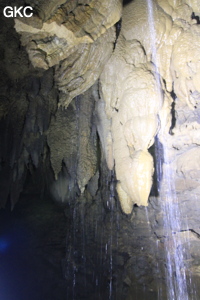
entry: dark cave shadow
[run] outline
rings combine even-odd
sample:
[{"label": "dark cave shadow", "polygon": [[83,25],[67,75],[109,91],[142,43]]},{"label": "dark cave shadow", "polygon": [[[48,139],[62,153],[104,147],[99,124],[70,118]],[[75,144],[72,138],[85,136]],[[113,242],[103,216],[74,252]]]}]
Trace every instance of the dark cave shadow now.
[{"label": "dark cave shadow", "polygon": [[128,4],[134,0],[123,0],[123,6],[127,5]]},{"label": "dark cave shadow", "polygon": [[176,123],[176,113],[175,109],[176,103],[175,101],[177,97],[175,93],[174,92],[174,91],[171,92],[171,96],[173,100],[173,101],[171,105],[171,117],[172,115],[171,121],[171,125],[169,130],[169,134],[171,135],[175,134],[173,132],[174,127],[175,129]]},{"label": "dark cave shadow", "polygon": [[199,23],[200,25],[200,19],[198,15],[195,15],[194,11],[191,16],[191,19],[195,19],[198,25]]},{"label": "dark cave shadow", "polygon": [[164,160],[164,155],[163,146],[161,142],[159,140],[157,136],[155,138],[155,142],[149,149],[149,153],[152,155],[154,163],[154,167],[153,182],[150,194],[150,196],[158,197],[159,195],[160,189],[160,185],[163,177],[163,173],[162,168]]}]

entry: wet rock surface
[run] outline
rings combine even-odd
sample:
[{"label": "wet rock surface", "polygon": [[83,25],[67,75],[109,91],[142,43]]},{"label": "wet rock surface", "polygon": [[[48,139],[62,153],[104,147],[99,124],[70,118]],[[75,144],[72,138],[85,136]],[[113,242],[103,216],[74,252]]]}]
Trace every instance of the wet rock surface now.
[{"label": "wet rock surface", "polygon": [[[142,300],[146,299],[171,300],[168,294],[170,283],[167,275],[171,266],[168,260],[181,255],[183,263],[186,268],[186,277],[189,299],[196,300],[200,298],[199,283],[200,267],[199,182],[199,94],[196,85],[198,77],[194,63],[189,63],[188,70],[195,73],[194,86],[189,90],[191,82],[187,81],[180,88],[190,93],[190,100],[194,109],[190,108],[175,95],[182,78],[176,78],[176,91],[170,94],[171,99],[166,109],[168,116],[160,113],[160,120],[169,119],[163,135],[158,134],[155,145],[149,150],[154,158],[155,176],[148,207],[139,207],[131,203],[128,216],[122,212],[116,190],[117,180],[113,169],[114,163],[112,152],[111,120],[107,118],[104,108],[105,104],[99,98],[100,91],[97,83],[85,93],[74,98],[66,110],[58,107],[58,103],[64,103],[67,96],[57,90],[55,74],[57,68],[61,77],[63,69],[58,65],[47,70],[35,69],[30,63],[26,52],[13,28],[14,20],[1,18],[0,67],[1,76],[0,87],[1,94],[0,109],[0,206],[7,208],[0,211],[0,291],[5,300],[34,300],[39,299],[58,300],[111,299]],[[126,41],[123,45],[125,51],[128,72],[141,62],[138,57],[146,62],[144,53],[139,42],[130,43]],[[158,1],[168,15],[174,10],[174,19],[177,26],[190,26],[193,21],[189,15],[184,15],[189,19],[185,24],[180,17],[181,10],[165,6],[163,1]],[[77,57],[71,57],[65,64],[74,63],[84,49],[84,45],[76,53]],[[112,31],[108,38],[110,50],[108,56],[112,53],[114,36]],[[71,88],[77,95],[80,82],[72,81]],[[170,188],[171,197],[161,194],[161,187]],[[133,136],[128,145],[133,155],[133,145],[140,148],[140,143],[132,142]],[[89,47],[89,54],[84,56],[83,65],[92,55],[93,47]],[[136,127],[133,132],[138,141],[143,140]],[[113,101],[114,115],[118,114],[118,103]],[[128,55],[133,46],[137,51],[134,57]],[[125,134],[128,142],[131,135],[126,125]],[[93,76],[92,65],[84,74]],[[69,83],[76,72],[72,67],[69,78]],[[96,50],[104,35],[93,44]],[[178,269],[171,273],[173,278],[178,278]],[[126,173],[126,164],[123,164],[122,176]],[[170,202],[170,211],[164,204]],[[50,7],[57,9],[56,5],[52,2]],[[135,119],[127,125],[134,126]],[[10,213],[9,202],[14,211]],[[114,72],[121,77],[123,72]],[[127,80],[123,80],[123,85],[127,85]],[[24,0],[17,3],[23,6]],[[152,144],[147,138],[148,147]],[[115,83],[109,82],[113,89]],[[4,1],[0,7],[8,4]],[[169,171],[169,177],[163,176]],[[44,8],[49,4],[44,1]],[[69,10],[72,3],[68,1]],[[157,169],[156,160],[160,164]],[[180,61],[177,68],[182,66]],[[48,8],[47,15],[51,14]],[[109,75],[106,81],[111,80]],[[161,75],[165,74],[164,68]]]},{"label": "wet rock surface", "polygon": [[[122,213],[119,201],[107,190],[107,197],[103,199],[99,191],[95,197],[88,197],[82,196],[66,206],[59,206],[49,199],[42,199],[37,195],[24,194],[12,213],[7,209],[1,211],[0,218],[0,248],[1,270],[3,277],[1,284],[2,295],[10,300],[41,299],[64,300],[73,299],[77,300],[88,299],[122,299],[133,300],[152,299],[167,299],[167,251],[173,251],[171,234],[179,235],[184,251],[184,260],[188,267],[188,279],[192,280],[192,286],[188,286],[191,299],[199,298],[198,282],[199,266],[200,262],[199,251],[200,242],[199,235],[193,230],[183,230],[171,233],[170,228],[163,230],[163,220],[164,214],[161,203],[154,196],[150,200],[150,205],[146,208],[134,207],[131,215],[127,216]],[[194,293],[193,286],[195,287],[195,298]]]},{"label": "wet rock surface", "polygon": [[[168,294],[169,284],[168,279],[169,265],[168,258],[177,255],[178,260],[183,259],[186,270],[186,279],[189,299],[198,299],[199,295],[198,276],[199,261],[198,250],[200,245],[199,234],[194,228],[198,228],[198,221],[196,215],[192,209],[187,212],[183,211],[185,200],[179,196],[179,200],[172,195],[172,202],[170,206],[172,211],[177,209],[178,204],[180,207],[180,224],[168,222],[167,212],[163,204],[163,199],[160,197],[151,196],[148,208],[134,207],[131,215],[127,216],[122,213],[117,197],[116,193],[113,195],[112,191],[107,190],[107,195],[104,190],[104,196],[100,196],[99,192],[96,197],[86,199],[82,197],[76,201],[76,204],[65,210],[66,214],[73,219],[71,231],[68,234],[68,238],[71,242],[73,246],[68,253],[64,264],[65,276],[69,283],[68,286],[72,286],[72,274],[75,274],[73,278],[73,294],[76,299],[86,299],[83,297],[104,299],[170,299]],[[112,181],[112,176],[107,177],[107,187]],[[191,205],[194,205],[194,199],[191,199]],[[174,277],[178,276],[175,270]],[[195,206],[197,212],[198,208]]]}]

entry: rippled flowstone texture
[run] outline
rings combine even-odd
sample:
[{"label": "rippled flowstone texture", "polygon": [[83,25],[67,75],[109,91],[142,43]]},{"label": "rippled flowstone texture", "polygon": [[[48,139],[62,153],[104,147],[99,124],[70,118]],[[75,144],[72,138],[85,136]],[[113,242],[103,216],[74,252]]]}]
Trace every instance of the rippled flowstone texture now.
[{"label": "rippled flowstone texture", "polygon": [[[173,257],[176,249],[182,249],[183,263],[187,268],[186,277],[193,284],[187,287],[189,296],[192,300],[200,299],[199,284],[200,269],[199,242],[200,229],[199,222],[199,157],[199,115],[199,19],[200,9],[197,1],[152,1],[153,17],[148,9],[147,2],[142,0],[125,1],[123,10],[121,1],[113,0],[108,5],[106,1],[29,1],[29,5],[35,5],[36,15],[30,20],[1,19],[0,48],[1,95],[0,110],[0,207],[10,205],[13,210],[21,195],[25,195],[21,202],[19,218],[13,225],[30,228],[26,234],[31,234],[27,249],[23,239],[16,258],[11,256],[17,247],[13,246],[8,254],[9,265],[4,267],[5,273],[12,262],[16,272],[37,252],[35,262],[46,261],[50,266],[47,276],[38,268],[33,275],[39,278],[41,290],[37,295],[37,299],[80,300],[84,299],[171,300],[167,294],[167,275],[170,267],[167,256]],[[169,203],[172,216],[178,217],[179,221],[174,228],[165,207]],[[31,286],[25,290],[25,300],[29,299]],[[163,188],[170,191],[170,198],[161,192]],[[44,207],[40,197],[48,203]],[[18,232],[12,231],[18,241]],[[18,1],[18,5],[23,5],[25,1]],[[2,228],[6,225],[2,216]],[[48,204],[55,201],[58,206]],[[8,3],[0,3],[1,8]],[[30,272],[27,264],[26,274]],[[23,221],[27,214],[28,220]],[[177,242],[174,248],[175,236]],[[150,31],[154,26],[155,32]]]}]

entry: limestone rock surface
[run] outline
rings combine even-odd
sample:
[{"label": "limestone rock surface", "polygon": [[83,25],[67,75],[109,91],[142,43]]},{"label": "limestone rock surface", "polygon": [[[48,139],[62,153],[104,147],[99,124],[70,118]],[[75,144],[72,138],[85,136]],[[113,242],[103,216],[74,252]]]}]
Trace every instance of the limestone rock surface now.
[{"label": "limestone rock surface", "polygon": [[[110,149],[112,143],[113,152],[113,156],[115,163],[116,176],[119,183],[117,188],[120,200],[123,210],[127,213],[131,213],[132,207],[134,203],[146,206],[152,183],[153,163],[151,156],[147,151],[150,146],[154,143],[154,138],[160,128],[158,114],[163,105],[163,98],[160,91],[161,85],[159,75],[155,73],[155,70],[152,64],[147,62],[147,58],[140,41],[126,37],[127,32],[131,34],[126,27],[132,20],[134,16],[124,13],[122,20],[122,30],[118,40],[118,43],[114,53],[105,67],[100,79],[101,83],[101,95],[105,102],[105,111],[107,116],[111,121],[111,130],[112,140],[109,140],[106,149]],[[107,156],[107,161],[109,161],[110,154],[108,151]],[[133,25],[130,25],[131,30]]]},{"label": "limestone rock surface", "polygon": [[114,0],[108,4],[107,1],[89,1],[74,1],[74,3],[63,1],[58,2],[52,1],[48,2],[42,1],[35,6],[39,11],[39,16],[42,21],[41,26],[38,27],[38,15],[26,20],[15,19],[15,29],[21,36],[22,43],[26,48],[33,66],[38,68],[47,69],[56,65],[55,77],[59,88],[64,94],[60,102],[60,105],[67,107],[71,100],[76,96],[82,93],[92,86],[99,76],[104,65],[112,53],[115,37],[115,31],[113,26],[120,18],[122,5],[121,0]]},{"label": "limestone rock surface", "polygon": [[[179,136],[176,141],[170,136],[177,130],[175,113],[177,105],[174,101],[189,105],[190,109],[198,110],[199,94],[199,38],[200,34],[198,21],[199,5],[196,0],[165,1],[161,0],[146,1],[142,0],[129,1],[123,8],[121,0],[114,0],[108,3],[104,1],[61,1],[57,2],[53,1],[49,4],[45,1],[40,1],[35,4],[38,15],[29,20],[15,20],[15,28],[21,35],[21,42],[26,48],[33,65],[40,68],[47,69],[54,67],[55,74],[54,79],[60,92],[58,106],[67,108],[73,98],[85,91],[100,77],[99,92],[100,98],[97,91],[95,98],[96,104],[95,113],[98,133],[101,141],[101,147],[109,169],[116,171],[117,187],[123,210],[127,213],[131,213],[133,204],[142,205],[147,205],[152,183],[152,179],[155,162],[148,151],[151,147],[156,147],[154,143],[156,137],[163,143],[163,147],[167,146],[166,138],[177,145],[182,154],[181,146],[184,139],[193,144],[198,138],[198,134],[192,134],[193,137]],[[57,177],[61,169],[61,156],[57,158],[59,152],[54,149],[52,159],[52,165]],[[177,165],[177,177],[184,171],[179,171],[180,158],[174,158],[173,147],[163,160]],[[81,190],[95,173],[93,166],[93,171],[87,176],[80,177],[78,185]],[[55,120],[50,129],[48,139],[53,148],[53,132],[57,125]],[[113,26],[121,17],[122,12],[121,30],[118,37]],[[62,123],[61,110],[57,110],[57,121]],[[198,122],[193,125],[198,132]],[[190,143],[188,154],[193,148]],[[59,142],[63,145],[65,138]],[[88,142],[83,141],[86,147]]]},{"label": "limestone rock surface", "polygon": [[[198,8],[195,1],[188,2],[184,1],[148,1],[132,1],[124,7],[122,17],[122,26],[115,50],[111,57],[100,78],[101,86],[101,96],[105,103],[105,112],[111,124],[109,130],[113,139],[102,142],[108,163],[111,156],[115,163],[116,176],[119,181],[117,189],[122,207],[126,213],[130,213],[133,203],[146,206],[151,187],[151,177],[153,173],[153,162],[146,163],[149,184],[145,186],[148,190],[142,197],[133,195],[139,188],[140,180],[135,178],[140,175],[140,163],[131,165],[138,151],[147,151],[154,143],[154,138],[157,134],[165,146],[162,134],[169,135],[172,120],[170,116],[174,96],[188,105],[190,109],[197,108],[199,97],[198,77],[199,73],[198,69],[199,43],[199,26],[192,17],[192,13],[197,12]],[[132,171],[136,176],[130,186],[131,178]],[[110,155],[110,149],[113,149],[113,155]]]},{"label": "limestone rock surface", "polygon": [[[199,1],[189,0],[125,1],[122,16],[121,30],[116,39],[114,25],[119,18],[121,7],[116,11],[104,1],[39,1],[34,1],[39,14],[29,21],[19,20],[15,22],[22,32],[22,41],[28,51],[29,59],[24,48],[20,46],[19,35],[14,31],[12,20],[1,21],[0,66],[1,79],[0,84],[1,99],[0,107],[0,206],[14,207],[19,198],[20,193],[27,194],[23,202],[32,201],[33,205],[22,215],[26,218],[30,214],[30,224],[24,223],[25,228],[40,219],[37,230],[43,229],[39,234],[36,253],[43,253],[46,266],[47,252],[51,267],[47,278],[55,283],[62,258],[62,270],[65,278],[63,295],[71,299],[136,299],[160,300],[173,299],[167,293],[167,270],[176,270],[170,278],[177,278],[177,268],[174,264],[174,256],[182,248],[183,263],[186,267],[185,278],[191,285],[188,289],[188,299],[200,299],[199,279],[200,261],[199,249],[200,245],[199,207],[200,191],[199,162],[200,156],[199,53]],[[52,199],[60,203],[60,208],[65,207],[66,222],[61,222],[54,206],[49,211],[45,204],[42,210],[40,198],[50,203]],[[50,294],[49,281],[45,290],[48,299],[55,298],[60,290],[60,280],[56,288]],[[60,224],[62,240],[62,250],[59,246],[56,222]],[[101,74],[100,80],[87,90]],[[120,30],[120,22],[115,26]],[[21,238],[21,218],[19,217]],[[36,69],[30,62],[35,62]],[[40,249],[42,242],[45,247]]]}]

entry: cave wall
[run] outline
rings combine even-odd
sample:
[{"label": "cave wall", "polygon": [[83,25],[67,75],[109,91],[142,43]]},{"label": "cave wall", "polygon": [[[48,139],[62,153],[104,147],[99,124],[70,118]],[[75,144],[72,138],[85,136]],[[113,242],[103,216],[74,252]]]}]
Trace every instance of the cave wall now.
[{"label": "cave wall", "polygon": [[[67,240],[69,245],[63,264],[64,275],[70,287],[69,297],[73,296],[73,277],[76,273],[76,297],[81,300],[84,296],[99,297],[109,297],[111,287],[115,299],[146,299],[157,299],[162,292],[162,299],[167,298],[164,248],[172,245],[168,226],[163,227],[165,212],[159,197],[160,189],[168,186],[168,179],[162,175],[170,169],[174,182],[173,191],[176,201],[171,204],[173,210],[179,203],[182,215],[180,228],[176,233],[182,240],[182,245],[191,255],[183,257],[189,264],[189,271],[197,284],[199,279],[199,124],[199,64],[198,60],[200,35],[198,22],[199,8],[197,1],[153,1],[152,9],[155,20],[155,32],[150,32],[147,2],[135,0],[123,6],[120,1],[111,1],[109,6],[103,1],[70,1],[50,2],[40,1],[35,7],[37,12],[31,20],[15,20],[2,18],[1,47],[1,101],[0,106],[1,156],[1,207],[9,200],[13,209],[21,192],[45,195],[64,205],[69,221]],[[122,16],[121,29],[118,37],[115,25]],[[154,34],[156,39],[156,56],[151,44]],[[156,165],[159,152],[160,166]],[[183,234],[188,235],[187,243]],[[199,295],[198,284],[195,292]],[[86,290],[83,279],[87,281]]]},{"label": "cave wall", "polygon": [[75,97],[66,111],[63,107],[59,107],[59,99],[63,97],[55,83],[55,69],[51,68],[46,71],[34,68],[30,62],[24,47],[20,43],[19,38],[14,29],[14,23],[13,19],[2,18],[3,28],[1,35],[1,110],[1,207],[5,206],[9,199],[12,209],[18,200],[20,194],[28,184],[27,191],[43,195],[47,194],[60,203],[71,201],[83,191],[94,175],[98,186],[98,157],[98,145],[95,121],[95,101],[91,90],[80,96]]},{"label": "cave wall", "polygon": [[[32,64],[36,68],[48,69],[54,66],[54,80],[59,91],[58,106],[67,108],[72,99],[92,86],[100,76],[99,86],[100,100],[96,98],[99,115],[98,133],[109,170],[115,170],[118,182],[117,187],[118,194],[122,208],[125,213],[131,213],[134,204],[146,206],[152,186],[155,162],[148,150],[154,143],[154,139],[157,134],[162,142],[162,134],[169,132],[173,122],[171,114],[175,99],[187,104],[191,111],[198,106],[199,89],[198,84],[199,76],[198,65],[199,43],[198,4],[194,1],[187,2],[183,1],[175,2],[155,1],[132,1],[122,7],[121,1],[113,1],[105,10],[105,2],[94,4],[92,0],[87,3],[77,2],[78,6],[67,2],[54,7],[52,14],[46,12],[46,4],[40,5],[40,11],[30,19],[15,19],[15,29],[21,36],[21,44],[25,46]],[[121,16],[121,30],[118,35],[115,25],[119,20]],[[98,7],[101,13],[99,16],[95,7]],[[85,189],[82,185],[81,190]]]},{"label": "cave wall", "polygon": [[[113,159],[115,163],[116,176],[119,181],[117,188],[123,210],[127,213],[131,212],[133,203],[140,205],[147,205],[148,199],[152,184],[153,162],[148,150],[154,143],[154,137],[158,134],[160,140],[165,146],[172,123],[171,111],[174,106],[174,101],[186,103],[191,110],[198,109],[196,104],[199,93],[199,88],[195,83],[199,75],[198,68],[198,59],[199,47],[196,43],[199,37],[199,26],[191,14],[198,14],[197,8],[193,2],[189,4],[183,2],[170,3],[158,1],[133,1],[123,8],[122,19],[122,27],[115,51],[105,67],[100,77],[102,96],[105,102],[106,117],[111,120],[110,132],[112,137],[109,147],[113,147]],[[167,146],[171,152],[173,147]],[[110,152],[106,155],[110,158]],[[159,156],[155,160],[160,160]]]}]

